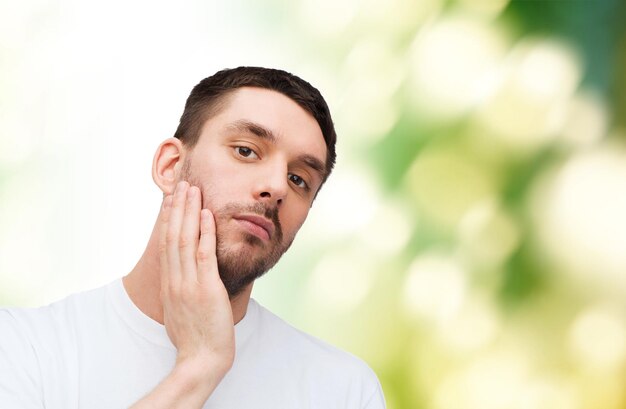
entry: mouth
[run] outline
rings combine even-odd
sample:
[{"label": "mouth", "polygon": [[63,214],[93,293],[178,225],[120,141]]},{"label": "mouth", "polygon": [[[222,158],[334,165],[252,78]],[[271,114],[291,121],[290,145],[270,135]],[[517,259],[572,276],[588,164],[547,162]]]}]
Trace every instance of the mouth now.
[{"label": "mouth", "polygon": [[239,215],[232,217],[243,227],[251,233],[257,236],[262,239],[266,240],[270,240],[273,236],[274,232],[274,227],[273,223],[269,220],[261,216],[253,215]]}]

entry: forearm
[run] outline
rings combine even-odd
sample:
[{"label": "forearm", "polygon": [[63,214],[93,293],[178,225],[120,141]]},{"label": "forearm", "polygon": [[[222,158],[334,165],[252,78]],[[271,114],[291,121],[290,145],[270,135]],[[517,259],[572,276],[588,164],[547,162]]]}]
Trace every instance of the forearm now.
[{"label": "forearm", "polygon": [[161,300],[163,307],[163,320],[168,336],[177,349],[177,361],[171,373],[146,396],[130,408],[136,409],[183,408],[201,408],[233,364],[235,352],[234,324],[231,304],[217,267],[215,223],[212,213],[207,209],[201,209],[201,192],[197,186],[190,187],[188,182],[179,182],[173,195],[166,195],[159,218],[159,252],[161,276]]},{"label": "forearm", "polygon": [[171,373],[147,395],[131,407],[131,409],[190,408],[201,408],[221,381],[229,368],[222,365],[211,365],[195,361],[186,361],[177,363]]}]

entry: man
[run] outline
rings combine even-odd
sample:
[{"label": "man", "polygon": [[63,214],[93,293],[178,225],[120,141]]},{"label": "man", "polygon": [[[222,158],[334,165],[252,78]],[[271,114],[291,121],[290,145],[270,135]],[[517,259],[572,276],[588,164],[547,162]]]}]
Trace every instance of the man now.
[{"label": "man", "polygon": [[81,293],[39,309],[0,309],[0,404],[2,408],[323,408],[384,408],[384,398],[377,378],[363,362],[291,327],[250,298],[254,280],[271,268],[289,247],[334,164],[336,136],[328,108],[320,93],[306,81],[283,71],[251,67],[221,71],[199,83],[190,94],[174,138],[167,139],[157,148],[152,167],[153,180],[165,195],[159,215],[143,256],[127,276],[99,289]]}]

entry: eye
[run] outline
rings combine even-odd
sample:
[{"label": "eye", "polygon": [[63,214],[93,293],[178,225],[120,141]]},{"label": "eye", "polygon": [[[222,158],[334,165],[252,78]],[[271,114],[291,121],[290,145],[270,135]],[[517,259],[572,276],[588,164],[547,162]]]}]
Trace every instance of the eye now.
[{"label": "eye", "polygon": [[299,176],[292,173],[291,172],[288,176],[289,180],[295,185],[308,191],[309,187],[307,183]]},{"label": "eye", "polygon": [[235,149],[236,153],[240,156],[246,158],[258,158],[258,155],[250,148],[243,146],[239,146],[235,147]]}]

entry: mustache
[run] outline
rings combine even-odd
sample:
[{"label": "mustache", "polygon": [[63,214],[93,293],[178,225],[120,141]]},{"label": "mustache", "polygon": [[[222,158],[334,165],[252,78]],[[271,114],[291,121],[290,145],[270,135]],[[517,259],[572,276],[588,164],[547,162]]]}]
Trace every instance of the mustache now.
[{"label": "mustache", "polygon": [[[241,213],[252,213],[269,219],[274,224],[274,233],[278,241],[282,243],[282,227],[278,215],[278,210],[277,206],[269,207],[262,203],[258,202],[246,205],[239,204],[231,201],[221,208],[211,212],[217,217],[223,217],[223,215],[231,215]],[[201,192],[201,208],[206,208],[210,210],[206,198],[208,196],[205,192],[205,185],[191,175],[191,161],[187,158],[183,164],[181,180],[186,180],[193,186],[197,186]]]},{"label": "mustache", "polygon": [[218,217],[229,215],[244,213],[250,213],[265,217],[273,223],[276,237],[278,241],[282,241],[282,227],[278,215],[278,207],[268,207],[262,203],[257,202],[249,205],[243,205],[235,203],[229,203],[218,210]]},{"label": "mustache", "polygon": [[[282,242],[283,235],[282,228],[278,215],[278,206],[268,207],[264,203],[256,202],[249,204],[242,204],[231,202],[218,209],[214,209],[213,213],[216,218],[221,218],[241,213],[252,213],[266,218],[272,222],[274,226],[274,235],[278,242]],[[183,168],[183,176],[181,180],[187,180],[190,184],[199,188],[201,192],[201,208],[206,208],[210,210],[206,199],[209,195],[205,191],[205,186],[198,180],[190,175],[190,168],[191,162],[186,159]]]}]

